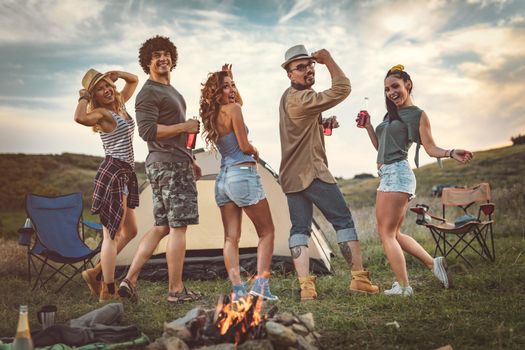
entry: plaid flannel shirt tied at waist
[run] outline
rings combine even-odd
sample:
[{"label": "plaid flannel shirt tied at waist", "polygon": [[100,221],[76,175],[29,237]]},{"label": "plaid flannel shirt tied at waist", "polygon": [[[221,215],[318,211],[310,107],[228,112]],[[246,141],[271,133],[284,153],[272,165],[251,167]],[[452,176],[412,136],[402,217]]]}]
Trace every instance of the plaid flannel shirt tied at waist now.
[{"label": "plaid flannel shirt tied at waist", "polygon": [[135,173],[130,165],[125,162],[121,161],[107,155],[99,168],[95,177],[94,184],[93,203],[91,209],[92,214],[99,214],[102,225],[108,229],[111,237],[114,238],[119,227],[124,213],[123,202],[123,195],[124,186],[127,185],[129,193],[127,199],[127,207],[133,209],[139,205],[138,181]]}]

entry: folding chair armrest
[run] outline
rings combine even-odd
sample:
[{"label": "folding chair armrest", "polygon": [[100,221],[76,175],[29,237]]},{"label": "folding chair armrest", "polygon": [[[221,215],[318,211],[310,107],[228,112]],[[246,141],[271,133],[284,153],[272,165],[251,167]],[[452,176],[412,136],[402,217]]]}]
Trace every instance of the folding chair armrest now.
[{"label": "folding chair armrest", "polygon": [[426,210],[422,207],[411,207],[410,210],[415,213],[418,214],[425,214],[426,212]]},{"label": "folding chair armrest", "polygon": [[90,228],[96,231],[102,231],[102,224],[97,223],[84,219],[83,219],[82,223],[89,228]]},{"label": "folding chair armrest", "polygon": [[493,203],[484,203],[486,204],[481,204],[479,209],[478,218],[479,219],[482,212],[487,216],[489,216],[490,217],[493,213],[495,209],[495,204]]},{"label": "folding chair armrest", "polygon": [[443,218],[435,216],[431,214],[423,207],[411,207],[410,210],[415,213],[419,215],[425,215],[429,216],[433,219],[443,222],[445,222],[447,221]]}]

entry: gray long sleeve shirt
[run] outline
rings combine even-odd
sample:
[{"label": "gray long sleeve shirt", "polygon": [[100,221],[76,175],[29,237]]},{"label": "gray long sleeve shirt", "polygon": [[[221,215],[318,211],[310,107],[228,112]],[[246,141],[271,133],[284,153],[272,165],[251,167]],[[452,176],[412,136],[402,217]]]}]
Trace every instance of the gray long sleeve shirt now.
[{"label": "gray long sleeve shirt", "polygon": [[159,83],[148,79],[137,96],[135,106],[138,129],[140,137],[147,142],[149,153],[146,159],[146,165],[156,162],[191,162],[192,158],[191,151],[186,150],[187,134],[183,133],[166,139],[157,140],[157,125],[171,125],[186,122],[186,104],[184,99],[180,93],[172,86]]}]

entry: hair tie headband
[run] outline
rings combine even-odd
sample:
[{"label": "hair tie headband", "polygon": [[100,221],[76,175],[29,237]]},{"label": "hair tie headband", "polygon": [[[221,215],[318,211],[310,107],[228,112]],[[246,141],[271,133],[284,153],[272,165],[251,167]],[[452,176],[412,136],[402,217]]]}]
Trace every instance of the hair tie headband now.
[{"label": "hair tie headband", "polygon": [[403,72],[405,67],[401,64],[397,64],[399,65],[396,65],[391,68],[390,67],[389,73],[392,72],[396,71],[400,71]]}]

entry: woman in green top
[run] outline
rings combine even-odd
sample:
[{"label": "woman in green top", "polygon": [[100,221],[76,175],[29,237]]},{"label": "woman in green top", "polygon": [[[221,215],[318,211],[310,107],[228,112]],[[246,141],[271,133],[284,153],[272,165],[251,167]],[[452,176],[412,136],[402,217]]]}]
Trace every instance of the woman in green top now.
[{"label": "woman in green top", "polygon": [[450,285],[446,262],[443,257],[432,258],[430,254],[415,240],[411,236],[401,233],[400,229],[410,200],[415,196],[416,183],[414,174],[407,160],[408,150],[413,143],[417,143],[416,154],[416,166],[419,147],[421,143],[429,156],[438,158],[449,157],[461,163],[468,163],[473,156],[472,152],[460,149],[447,150],[437,146],[432,136],[429,119],[425,112],[414,105],[411,96],[413,85],[411,78],[402,65],[396,65],[389,70],[384,81],[384,88],[387,112],[383,120],[374,131],[368,115],[364,126],[357,126],[366,129],[373,145],[378,152],[377,162],[380,182],[376,198],[376,216],[378,231],[386,254],[396,279],[391,289],[385,290],[385,294],[409,296],[413,294],[408,278],[405,259],[403,251],[407,252],[418,259],[431,270],[446,289]]}]

